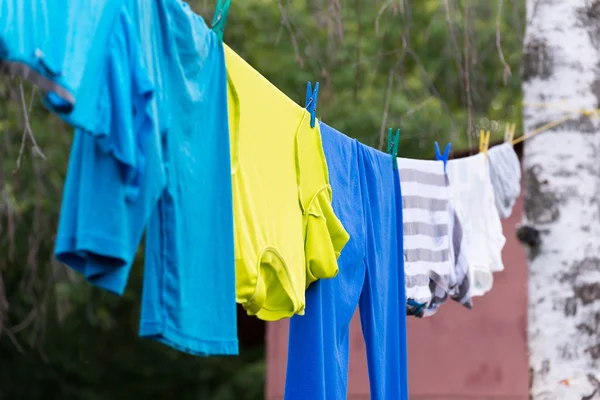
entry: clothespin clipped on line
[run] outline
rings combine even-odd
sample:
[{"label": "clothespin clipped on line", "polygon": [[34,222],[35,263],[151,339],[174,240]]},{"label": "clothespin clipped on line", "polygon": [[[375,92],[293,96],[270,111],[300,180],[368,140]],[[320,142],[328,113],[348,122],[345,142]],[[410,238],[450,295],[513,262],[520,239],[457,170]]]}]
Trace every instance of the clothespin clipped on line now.
[{"label": "clothespin clipped on line", "polygon": [[505,132],[505,141],[506,143],[510,143],[512,144],[514,138],[516,126],[517,125],[513,123],[511,124],[507,123],[506,125]]},{"label": "clothespin clipped on line", "polygon": [[489,147],[489,143],[491,131],[484,132],[484,130],[480,130],[480,140],[479,147],[480,153],[482,153],[487,156],[487,151]]},{"label": "clothespin clipped on line", "polygon": [[307,85],[306,98],[305,103],[305,107],[310,114],[311,118],[310,123],[311,128],[314,128],[315,124],[316,116],[316,109],[318,100],[319,82],[316,81],[314,91],[313,93],[311,82],[309,81]]},{"label": "clothespin clipped on line", "polygon": [[444,165],[444,172],[446,172],[446,167],[449,157],[451,148],[451,144],[450,142],[447,144],[443,154],[441,154],[439,146],[437,140],[434,144],[436,160],[441,161],[443,161]]},{"label": "clothespin clipped on line", "polygon": [[412,299],[408,299],[407,302],[408,305],[412,307],[415,307],[414,314],[412,315],[419,315],[423,309],[427,304],[423,303],[416,302],[416,301]]},{"label": "clothespin clipped on line", "polygon": [[388,144],[387,149],[388,153],[392,156],[393,169],[397,171],[397,157],[399,144],[400,132],[398,128],[392,139],[393,128],[388,128]]},{"label": "clothespin clipped on line", "polygon": [[218,0],[213,19],[212,24],[212,29],[217,35],[222,42],[223,39],[223,35],[225,28],[227,18],[231,1],[232,0]]}]

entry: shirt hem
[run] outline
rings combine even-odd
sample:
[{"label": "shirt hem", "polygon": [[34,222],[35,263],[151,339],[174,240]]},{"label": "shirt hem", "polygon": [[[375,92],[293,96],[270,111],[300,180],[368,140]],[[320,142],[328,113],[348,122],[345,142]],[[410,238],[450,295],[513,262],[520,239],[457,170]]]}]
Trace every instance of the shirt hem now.
[{"label": "shirt hem", "polygon": [[[257,274],[254,289],[254,293],[250,298],[246,298],[237,296],[236,301],[241,304],[249,315],[256,315],[259,319],[267,321],[274,321],[289,317],[304,310],[304,303],[296,291],[294,285],[292,276],[286,261],[276,249],[272,247],[266,247],[258,258],[256,265]],[[269,265],[274,270],[277,277],[278,286],[283,290],[292,304],[293,309],[286,308],[280,309],[268,309],[264,307],[267,302],[267,295],[268,289],[273,290],[273,285],[268,288],[262,278],[260,271],[262,263]],[[271,255],[272,259],[267,262],[268,255]]]},{"label": "shirt hem", "polygon": [[55,250],[54,254],[57,260],[83,275],[85,279],[93,285],[112,293],[119,295],[124,293],[127,282],[127,273],[121,270],[131,265],[134,254],[129,256],[122,244],[115,240],[93,235],[82,235],[78,237],[69,237],[61,236],[56,239]]},{"label": "shirt hem", "polygon": [[209,340],[194,338],[180,332],[159,322],[147,321],[141,321],[140,326],[139,337],[154,340],[180,351],[197,356],[224,355],[239,355],[238,339]]},{"label": "shirt hem", "polygon": [[259,312],[255,315],[260,319],[268,322],[272,322],[287,318],[290,318],[295,315],[300,315],[300,316],[304,315],[304,309],[300,309],[296,311],[282,310],[270,310],[263,308],[258,311]]}]

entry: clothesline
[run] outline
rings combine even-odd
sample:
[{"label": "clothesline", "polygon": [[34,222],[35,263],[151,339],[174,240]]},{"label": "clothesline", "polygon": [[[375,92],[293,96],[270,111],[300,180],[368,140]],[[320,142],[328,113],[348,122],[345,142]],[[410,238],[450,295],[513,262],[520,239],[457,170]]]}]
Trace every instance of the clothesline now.
[{"label": "clothesline", "polygon": [[572,119],[575,115],[583,115],[589,118],[595,115],[600,115],[600,109],[591,110],[583,109],[566,109],[562,107],[552,104],[546,103],[536,103],[524,102],[523,105],[541,108],[552,108],[570,112],[570,114],[564,117],[546,124],[540,127],[529,133],[525,133],[520,137],[512,141],[512,144],[516,144],[533,137],[565,122]]}]

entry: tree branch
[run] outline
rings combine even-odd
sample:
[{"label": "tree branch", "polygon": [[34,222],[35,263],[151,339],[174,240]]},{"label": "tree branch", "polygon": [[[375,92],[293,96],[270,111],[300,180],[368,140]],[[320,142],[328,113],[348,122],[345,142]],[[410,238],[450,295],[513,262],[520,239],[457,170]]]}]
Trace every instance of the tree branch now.
[{"label": "tree branch", "polygon": [[496,47],[501,61],[504,67],[503,80],[504,85],[506,86],[509,78],[512,74],[510,67],[505,60],[502,49],[501,42],[501,18],[502,14],[503,0],[498,0],[498,8],[496,22]]},{"label": "tree branch", "polygon": [[34,151],[46,161],[46,158],[37,143],[31,128],[29,118],[32,108],[35,95],[35,86],[32,91],[32,95],[30,101],[30,105],[28,109],[26,105],[23,84],[21,79],[19,86],[21,105],[23,109],[24,120],[25,126],[21,143],[21,147],[19,153],[16,170],[20,168],[23,152],[25,144],[26,136],[28,136],[32,143]]},{"label": "tree branch", "polygon": [[472,111],[472,104],[470,83],[469,68],[470,57],[469,56],[469,1],[465,0],[464,21],[464,70],[465,90],[467,99],[468,117],[468,145],[471,150],[472,147],[473,122]]}]

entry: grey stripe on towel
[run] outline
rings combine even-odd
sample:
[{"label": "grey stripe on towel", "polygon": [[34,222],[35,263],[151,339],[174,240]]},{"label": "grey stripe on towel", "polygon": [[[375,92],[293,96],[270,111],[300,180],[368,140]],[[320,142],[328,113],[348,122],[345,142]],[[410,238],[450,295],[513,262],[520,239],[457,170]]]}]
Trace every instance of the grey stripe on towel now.
[{"label": "grey stripe on towel", "polygon": [[403,224],[403,231],[405,236],[416,235],[422,235],[437,238],[445,236],[448,234],[448,224],[440,224],[434,225],[423,222],[408,222]]},{"label": "grey stripe on towel", "polygon": [[404,254],[406,262],[447,262],[449,259],[449,249],[447,249],[436,251],[420,248],[418,249],[414,249],[406,250],[405,248]]},{"label": "grey stripe on towel", "polygon": [[402,196],[403,209],[422,209],[434,212],[441,211],[447,211],[448,199],[438,199],[434,198],[411,195]]},{"label": "grey stripe on towel", "polygon": [[403,168],[399,170],[400,178],[402,183],[415,182],[422,184],[435,186],[446,187],[446,179],[445,175],[436,174],[408,168]]},{"label": "grey stripe on towel", "polygon": [[405,274],[405,284],[406,288],[411,288],[419,286],[427,286],[429,283],[430,276],[427,274],[409,275]]}]

